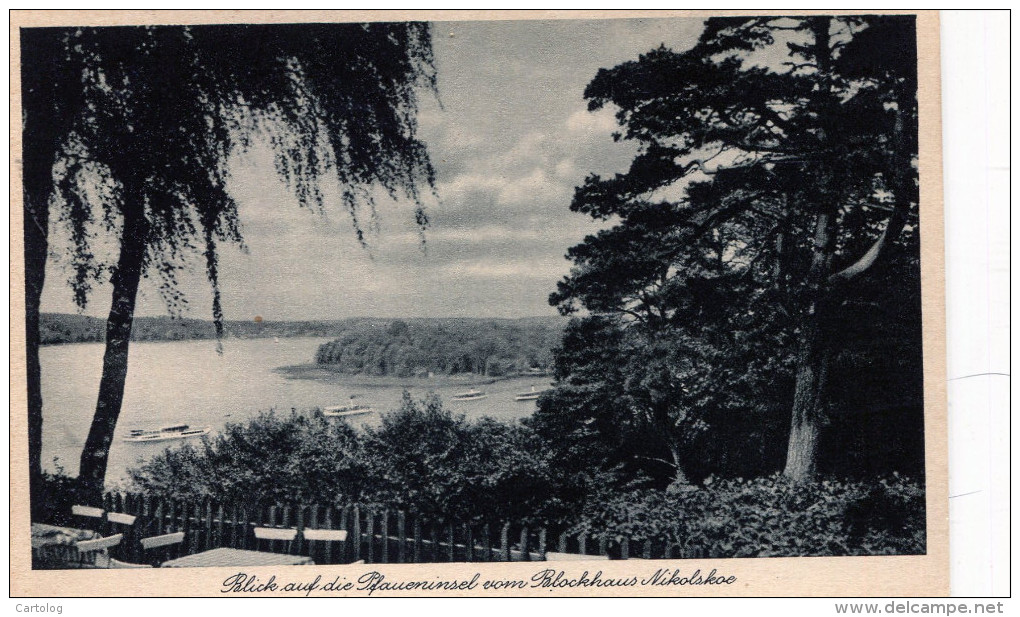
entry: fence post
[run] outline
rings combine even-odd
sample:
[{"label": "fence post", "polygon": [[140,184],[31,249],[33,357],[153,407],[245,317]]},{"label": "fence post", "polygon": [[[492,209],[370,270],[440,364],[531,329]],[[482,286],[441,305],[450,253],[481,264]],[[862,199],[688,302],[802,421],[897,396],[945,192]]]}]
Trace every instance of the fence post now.
[{"label": "fence post", "polygon": [[298,532],[291,554],[302,554],[304,547],[304,506],[300,504],[295,507],[295,528]]},{"label": "fence post", "polygon": [[621,558],[625,560],[629,558],[629,545],[630,541],[629,537],[625,536],[621,542]]},{"label": "fence post", "polygon": [[520,548],[522,556],[521,559],[523,561],[530,561],[529,542],[528,530],[527,527],[522,527],[520,534]]},{"label": "fence post", "polygon": [[184,501],[181,505],[181,517],[182,527],[185,534],[185,543],[187,554],[192,554],[199,551],[197,545],[196,529],[199,525],[192,520],[195,509],[190,501]]},{"label": "fence post", "polygon": [[[308,517],[304,528],[318,528],[318,513],[319,507],[317,504],[313,504],[308,507]],[[307,548],[308,554],[314,561],[317,556],[313,554],[316,543],[312,541],[308,541],[304,544]],[[330,542],[326,542],[326,544],[330,544]],[[320,559],[318,563],[322,563]]]},{"label": "fence post", "polygon": [[652,539],[646,539],[644,543],[643,552],[643,559],[651,559],[652,551]]},{"label": "fence post", "polygon": [[[202,501],[197,501],[194,505],[194,529],[193,533],[196,537],[196,545],[199,551],[208,549],[207,538],[208,528],[207,529],[208,521],[203,519],[204,511]],[[205,530],[207,533],[203,534]]]},{"label": "fence post", "polygon": [[603,556],[607,556],[607,537],[605,533],[602,533],[599,537],[599,555]]},{"label": "fence post", "polygon": [[176,512],[177,508],[177,502],[172,499],[168,501],[167,507],[164,513],[166,520],[166,529],[164,533],[179,531],[176,520],[177,520],[177,516]]},{"label": "fence post", "polygon": [[[327,529],[333,529],[333,509],[331,506],[327,506],[324,514],[323,527]],[[332,542],[326,542],[324,551],[326,564],[330,564],[334,563],[332,552]],[[340,550],[341,554],[345,546],[341,545]],[[336,559],[343,559],[339,554]],[[352,540],[348,537],[346,544]],[[341,525],[341,529],[345,526]]]},{"label": "fence post", "polygon": [[420,516],[416,516],[414,521],[413,530],[414,541],[413,548],[413,563],[421,563],[422,543],[422,534]]},{"label": "fence post", "polygon": [[511,561],[511,557],[509,543],[509,532],[510,524],[506,523],[502,526],[500,538],[501,546],[501,560],[507,562]]},{"label": "fence post", "polygon": [[[177,520],[177,509],[179,506],[176,501],[171,499],[167,502],[165,511],[163,511],[166,518],[165,532],[169,533],[177,531],[182,531],[179,520]],[[184,543],[176,546],[174,550],[176,558],[187,554],[185,552],[188,546],[188,538],[186,534]],[[163,555],[162,562],[171,559],[171,551],[168,545],[162,549]]]},{"label": "fence post", "polygon": [[439,535],[435,522],[429,522],[429,541],[430,543],[429,562],[434,563],[439,561],[440,547]]},{"label": "fence post", "polygon": [[153,519],[155,523],[155,531],[154,535],[159,535],[165,533],[164,530],[165,503],[163,499],[157,499],[154,508]]},{"label": "fence post", "polygon": [[[107,512],[113,511],[114,505],[113,493],[107,492],[103,496],[101,507]],[[110,535],[110,530],[111,526],[105,514],[104,514],[99,524],[99,533],[103,536]]]},{"label": "fence post", "polygon": [[251,516],[247,506],[240,508],[239,517],[235,520],[234,529],[241,549],[250,549],[251,535],[248,533]]},{"label": "fence post", "polygon": [[223,547],[225,543],[224,532],[225,520],[224,522],[225,512],[222,503],[217,503],[216,510],[216,529],[214,535],[214,540],[215,548]]},{"label": "fence post", "polygon": [[585,555],[587,554],[587,533],[583,532],[578,536],[579,552],[580,554]]},{"label": "fence post", "polygon": [[456,548],[454,524],[453,525],[452,521],[447,523],[448,557],[448,562],[453,562],[456,560],[455,553]]},{"label": "fence post", "polygon": [[165,518],[167,514],[169,500],[158,496],[149,496],[144,496],[143,510],[147,516],[149,528],[146,535],[158,535],[164,533]]},{"label": "fence post", "polygon": [[474,562],[474,541],[472,529],[469,523],[464,523],[464,538],[466,549],[466,562]]},{"label": "fence post", "polygon": [[438,533],[434,523],[430,523],[429,528],[429,536],[430,548],[428,560],[432,563],[438,562],[439,558],[439,544]]},{"label": "fence post", "polygon": [[361,543],[362,539],[361,535],[360,514],[360,509],[356,506],[352,509],[353,537],[353,561],[361,560]]},{"label": "fence post", "polygon": [[368,549],[365,555],[365,563],[375,563],[375,512],[366,508],[365,511],[365,535],[367,535],[368,543]]},{"label": "fence post", "polygon": [[382,542],[380,560],[381,558],[381,563],[389,563],[389,524],[388,509],[384,509],[381,514],[380,521],[380,527]]},{"label": "fence post", "polygon": [[483,547],[485,551],[484,557],[484,561],[489,562],[493,561],[491,537],[489,523],[485,523],[482,530],[484,538],[483,541]]},{"label": "fence post", "polygon": [[236,503],[231,506],[230,542],[231,548],[244,548],[239,541],[238,532],[238,527],[240,516],[240,511]]},{"label": "fence post", "polygon": [[541,561],[546,561],[546,539],[547,531],[545,527],[541,527],[539,531],[538,544],[538,551]]},{"label": "fence post", "polygon": [[406,524],[405,511],[399,510],[397,514],[398,538],[398,563],[404,563],[406,559],[406,544],[407,540],[406,533]]},{"label": "fence post", "polygon": [[[282,509],[281,516],[281,527],[286,528],[292,527],[291,520],[291,514],[292,508],[286,504]],[[293,552],[295,542],[291,541],[285,542],[286,551],[288,554]]]},{"label": "fence post", "polygon": [[560,533],[557,546],[557,551],[561,553],[567,553],[567,545],[568,537],[566,531]]},{"label": "fence post", "polygon": [[353,535],[353,531],[351,525],[351,515],[352,509],[348,506],[339,509],[339,513],[340,519],[339,524],[339,528],[348,532],[347,541],[342,545],[342,549],[335,559],[341,562],[346,563],[355,560],[350,556],[353,554],[352,547],[356,539]]},{"label": "fence post", "polygon": [[127,542],[124,553],[129,561],[138,562],[140,558],[139,555],[140,547],[137,539],[144,536],[144,526],[146,523],[145,519],[141,516],[140,508],[141,504],[141,495],[134,493],[127,493],[125,496],[124,508],[126,513],[136,517],[135,524],[131,526],[126,536]]}]

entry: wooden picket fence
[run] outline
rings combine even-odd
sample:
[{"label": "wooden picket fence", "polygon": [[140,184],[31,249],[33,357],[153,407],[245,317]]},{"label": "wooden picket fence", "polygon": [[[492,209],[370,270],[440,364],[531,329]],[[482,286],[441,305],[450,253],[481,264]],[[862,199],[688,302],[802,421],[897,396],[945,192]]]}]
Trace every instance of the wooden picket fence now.
[{"label": "wooden picket fence", "polygon": [[[398,511],[312,505],[270,505],[262,507],[239,504],[220,504],[207,500],[200,503],[160,499],[136,494],[107,493],[103,505],[106,512],[121,513],[136,517],[134,524],[127,527],[105,519],[101,533],[125,533],[120,557],[130,561],[146,561],[138,544],[138,539],[164,534],[184,532],[184,540],[168,558],[224,547],[306,555],[318,564],[367,563],[483,562],[490,561],[539,561],[574,558],[615,559],[698,558],[710,556],[695,546],[649,540],[633,541],[629,538],[607,534],[570,534],[547,527],[511,523],[493,524],[475,524],[430,521]],[[345,530],[348,538],[343,542],[305,540],[305,529]],[[256,527],[298,530],[294,541],[258,539],[253,532]]]}]

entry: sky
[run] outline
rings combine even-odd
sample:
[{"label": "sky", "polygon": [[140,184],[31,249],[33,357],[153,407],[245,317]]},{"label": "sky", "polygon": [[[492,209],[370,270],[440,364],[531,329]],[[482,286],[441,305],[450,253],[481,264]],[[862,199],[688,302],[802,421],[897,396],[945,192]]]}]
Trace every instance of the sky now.
[{"label": "sky", "polygon": [[[367,235],[368,249],[358,246],[350,219],[341,207],[327,203],[336,192],[326,185],[327,209],[323,215],[303,208],[276,177],[268,149],[257,148],[231,161],[230,190],[239,204],[246,253],[228,245],[221,248],[220,278],[226,319],[243,320],[258,316],[268,320],[335,319],[362,316],[391,317],[521,317],[557,314],[547,298],[571,267],[564,253],[600,226],[586,216],[568,210],[574,189],[589,173],[608,174],[625,171],[636,151],[634,144],[613,142],[612,133],[618,128],[611,108],[589,113],[582,91],[600,68],[610,68],[663,44],[680,51],[693,45],[703,26],[699,19],[671,19],[468,22],[436,22],[433,29],[439,98],[423,93],[418,128],[437,170],[438,201],[427,205],[430,222],[422,247],[411,204],[379,200],[377,229]],[[66,281],[70,274],[56,249],[48,269],[42,309],[47,312],[76,312]],[[180,282],[190,304],[185,317],[210,318],[211,297],[200,257]],[[154,285],[143,280],[136,315],[168,314]],[[110,288],[97,285],[85,314],[104,317],[109,307]],[[60,247],[60,230],[55,228],[53,248]]]}]

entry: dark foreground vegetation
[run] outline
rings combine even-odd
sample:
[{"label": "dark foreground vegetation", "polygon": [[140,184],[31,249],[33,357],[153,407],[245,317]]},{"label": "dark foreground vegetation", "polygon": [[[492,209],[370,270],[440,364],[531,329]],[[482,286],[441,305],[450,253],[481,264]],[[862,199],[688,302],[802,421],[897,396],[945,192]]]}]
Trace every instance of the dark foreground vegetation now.
[{"label": "dark foreground vegetation", "polygon": [[356,431],[346,424],[315,415],[265,413],[244,424],[233,424],[213,439],[168,450],[131,472],[133,489],[155,498],[245,505],[248,509],[269,505],[312,504],[337,508],[349,506],[395,510],[438,523],[541,525],[577,533],[608,534],[698,548],[706,554],[726,556],[909,554],[924,553],[924,490],[916,482],[895,474],[868,482],[825,481],[800,485],[776,475],[750,480],[707,480],[699,485],[661,487],[650,477],[635,479],[607,469],[572,470],[555,463],[571,443],[546,440],[527,423],[506,424],[485,418],[472,422],[446,411],[436,397],[416,402],[407,397],[401,409],[386,415],[379,427]]}]

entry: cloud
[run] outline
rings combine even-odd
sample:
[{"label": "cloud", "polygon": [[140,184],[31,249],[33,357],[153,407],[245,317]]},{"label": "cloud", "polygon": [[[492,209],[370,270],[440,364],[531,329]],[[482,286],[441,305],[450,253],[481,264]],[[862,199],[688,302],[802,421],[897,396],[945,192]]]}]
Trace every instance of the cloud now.
[{"label": "cloud", "polygon": [[[350,215],[341,205],[336,184],[324,183],[325,213],[316,213],[300,206],[288,188],[277,177],[269,150],[256,148],[231,162],[233,174],[230,189],[238,201],[248,255],[224,246],[220,268],[225,311],[230,319],[260,314],[271,319],[338,318],[354,315],[443,315],[507,317],[554,313],[546,298],[571,265],[562,256],[601,224],[568,210],[574,189],[589,173],[608,174],[625,170],[635,154],[634,144],[611,139],[617,127],[612,108],[588,113],[583,90],[599,69],[618,65],[664,43],[678,50],[692,45],[702,29],[701,20],[631,19],[437,23],[434,40],[439,97],[423,96],[417,121],[437,172],[438,201],[427,206],[431,222],[423,252],[410,203],[377,193],[377,218],[366,209],[358,214],[371,248],[364,251],[354,236]],[[209,317],[211,302],[201,263],[180,285],[193,301],[192,316]],[[73,310],[62,276],[48,276],[43,310]],[[165,313],[154,287],[145,282],[138,314]],[[108,287],[97,290],[93,313],[102,315],[110,293]]]},{"label": "cloud", "polygon": [[451,264],[442,269],[444,273],[453,277],[463,277],[479,279],[493,279],[502,280],[535,278],[542,279],[557,278],[565,274],[564,269],[561,265],[551,263],[545,260],[518,259],[514,261],[503,261],[481,260]]},{"label": "cloud", "polygon": [[566,125],[567,131],[574,134],[590,135],[594,134],[599,136],[610,135],[619,128],[612,110],[607,107],[594,112],[591,112],[585,109],[576,111],[567,118]]}]

